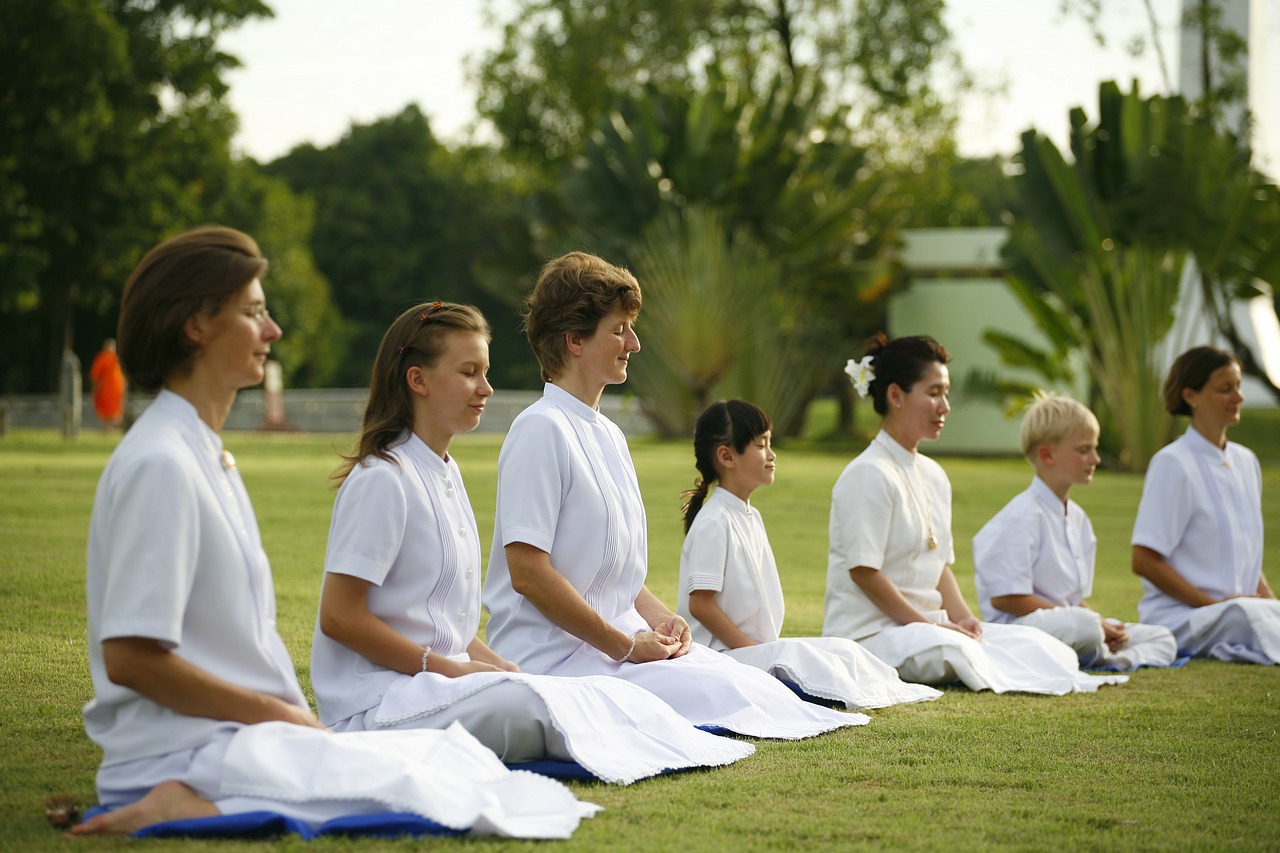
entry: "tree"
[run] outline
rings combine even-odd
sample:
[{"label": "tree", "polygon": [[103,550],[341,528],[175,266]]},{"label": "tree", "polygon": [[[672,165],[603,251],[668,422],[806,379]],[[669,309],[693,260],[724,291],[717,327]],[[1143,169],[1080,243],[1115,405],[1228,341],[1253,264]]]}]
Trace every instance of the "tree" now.
[{"label": "tree", "polygon": [[[654,388],[655,419],[663,430],[679,434],[693,423],[688,407],[698,405],[713,391],[720,395],[754,394],[782,401],[786,391],[799,391],[799,401],[773,412],[780,435],[798,432],[805,404],[838,373],[854,342],[880,321],[877,305],[888,285],[886,253],[892,230],[881,215],[886,199],[885,185],[866,172],[866,153],[853,143],[844,112],[824,109],[819,86],[810,76],[778,76],[760,93],[728,79],[712,68],[705,89],[665,91],[650,85],[640,97],[619,97],[614,110],[602,118],[560,186],[558,209],[565,217],[553,230],[567,246],[589,246],[612,260],[654,272],[654,295],[645,311],[645,332],[673,351],[653,357],[653,363],[670,362],[663,375],[682,377],[686,391]],[[789,348],[811,355],[813,359],[791,375],[746,370],[743,352],[767,359]],[[754,339],[758,324],[741,316],[758,313],[775,330],[769,338]],[[743,337],[744,345],[711,345],[714,336]],[[710,324],[696,333],[688,318],[695,313]],[[691,268],[678,274],[669,270],[679,257]],[[731,304],[738,311],[736,320],[724,313]],[[764,389],[767,374],[778,387]]]},{"label": "tree", "polygon": [[829,100],[824,106],[860,104],[859,114],[878,131],[894,136],[887,149],[918,144],[923,131],[935,139],[949,128],[947,107],[934,90],[931,71],[945,61],[958,68],[939,0],[538,0],[518,5],[515,17],[504,25],[502,46],[482,57],[475,71],[480,89],[478,112],[492,123],[512,153],[556,165],[571,157],[616,95],[636,97],[647,87],[699,86],[708,67],[722,68],[726,76],[760,87],[777,75],[808,71],[821,81]]},{"label": "tree", "polygon": [[[1206,295],[1212,312],[1252,289],[1253,279],[1280,283],[1280,196],[1275,187],[1249,168],[1233,135],[1217,129],[1208,117],[1195,115],[1180,98],[1142,98],[1137,91],[1122,95],[1114,82],[1100,86],[1098,122],[1090,123],[1078,107],[1071,112],[1073,163],[1068,163],[1052,143],[1032,130],[1024,134],[1020,160],[1025,173],[1015,181],[1019,192],[1006,253],[1012,289],[1052,344],[1047,352],[1012,336],[986,333],[1007,363],[1034,369],[1051,380],[1071,378],[1070,352],[1082,350],[1098,390],[1108,446],[1122,465],[1139,469],[1168,437],[1169,422],[1153,423],[1146,418],[1158,405],[1155,347],[1170,330],[1187,257],[1206,274]],[[1251,363],[1247,349],[1239,349],[1243,363]]]},{"label": "tree", "polygon": [[[12,0],[0,6],[0,336],[0,356],[7,367],[0,381],[7,390],[42,390],[54,386],[63,350],[72,347],[77,327],[110,328],[121,285],[141,252],[175,229],[204,221],[203,204],[217,195],[227,178],[234,118],[222,101],[226,88],[221,75],[237,63],[216,47],[219,34],[249,18],[271,14],[260,0],[97,0]],[[41,353],[42,370],[28,367],[32,353]]]},{"label": "tree", "polygon": [[272,348],[273,358],[280,362],[287,386],[324,387],[336,374],[346,354],[341,319],[331,297],[329,283],[318,270],[310,248],[315,214],[312,200],[294,194],[282,179],[264,175],[253,161],[242,161],[234,166],[226,197],[218,202],[214,218],[252,235],[271,264],[265,284],[270,310],[285,334]]},{"label": "tree", "polygon": [[341,385],[366,385],[379,341],[395,315],[421,301],[439,299],[472,303],[488,316],[494,330],[491,377],[505,387],[528,385],[538,380],[514,315],[514,300],[497,286],[485,287],[485,274],[517,265],[526,272],[535,268],[522,206],[509,200],[514,191],[502,185],[507,176],[495,172],[495,163],[480,149],[467,149],[454,154],[436,141],[422,112],[412,104],[397,114],[365,126],[354,126],[337,144],[323,150],[304,144],[263,168],[286,181],[293,190],[313,198],[316,216],[311,245],[319,271],[327,278],[343,319],[344,355],[333,378]]}]

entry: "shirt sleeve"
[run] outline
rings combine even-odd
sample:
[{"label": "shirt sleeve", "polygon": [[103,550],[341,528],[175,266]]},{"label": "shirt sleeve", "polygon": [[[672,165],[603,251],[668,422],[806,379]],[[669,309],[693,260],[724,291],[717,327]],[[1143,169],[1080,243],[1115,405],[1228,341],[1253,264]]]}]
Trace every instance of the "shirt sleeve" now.
[{"label": "shirt sleeve", "polygon": [[1144,482],[1143,491],[1134,525],[1131,544],[1149,548],[1166,559],[1177,547],[1190,521],[1193,509],[1192,487],[1178,459],[1171,454],[1157,454],[1151,461]]},{"label": "shirt sleeve", "polygon": [[375,459],[368,467],[357,465],[342,484],[335,500],[325,558],[325,572],[352,576],[379,586],[383,584],[401,549],[408,518],[408,505],[400,470],[395,463]]},{"label": "shirt sleeve", "polygon": [[201,529],[201,514],[198,482],[181,459],[164,452],[141,457],[117,473],[102,528],[109,531],[105,554],[106,568],[100,639],[139,637],[157,640],[172,650],[181,644],[183,624],[197,570]]},{"label": "shirt sleeve", "polygon": [[830,528],[831,559],[838,562],[841,569],[847,570],[860,566],[876,569],[883,569],[888,546],[889,529],[896,497],[884,472],[873,464],[861,464],[844,472],[833,489]]},{"label": "shirt sleeve", "polygon": [[973,554],[975,574],[980,579],[989,597],[1012,595],[1028,595],[1034,593],[1033,566],[1040,555],[1041,541],[1039,522],[1032,507],[1020,503],[1004,508],[973,539]]},{"label": "shirt sleeve", "polygon": [[[702,514],[700,514],[688,534],[681,554],[682,568],[688,579],[685,591],[708,590],[719,592],[723,587],[729,551],[728,526],[720,512],[703,522]],[[712,514],[712,510],[703,509],[703,513]]]},{"label": "shirt sleeve", "polygon": [[515,421],[503,444],[498,464],[497,510],[501,525],[500,538],[504,547],[515,542],[524,542],[549,553],[553,545],[565,494],[569,486],[568,449],[563,430],[550,416],[532,413]]}]

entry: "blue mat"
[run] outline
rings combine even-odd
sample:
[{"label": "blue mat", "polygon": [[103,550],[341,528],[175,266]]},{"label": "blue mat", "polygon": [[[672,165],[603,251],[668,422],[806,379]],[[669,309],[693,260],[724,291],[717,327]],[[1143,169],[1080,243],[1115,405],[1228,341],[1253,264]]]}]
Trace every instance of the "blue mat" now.
[{"label": "blue mat", "polygon": [[[346,816],[328,821],[314,830],[301,821],[274,812],[256,811],[157,823],[132,833],[131,838],[174,838],[187,837],[252,839],[278,837],[292,833],[308,840],[321,835],[356,836],[387,838],[402,836],[460,836],[464,831],[452,829],[416,815],[396,812]],[[95,806],[86,813],[86,819],[109,810]]]},{"label": "blue mat", "polygon": [[[275,812],[257,811],[157,823],[132,833],[131,837],[146,838],[204,837],[209,838],[267,838],[293,834],[308,840],[321,835],[356,836],[387,838],[402,836],[452,836],[466,834],[413,814],[394,812],[346,816],[328,821],[314,830],[302,822]],[[579,763],[551,760],[540,760],[507,766],[513,770],[523,770],[562,780],[590,782],[599,780]],[[732,735],[730,730],[715,726],[698,726],[703,730],[716,735]],[[87,811],[86,819],[109,810],[97,805]],[[680,771],[668,770],[659,775]]]}]

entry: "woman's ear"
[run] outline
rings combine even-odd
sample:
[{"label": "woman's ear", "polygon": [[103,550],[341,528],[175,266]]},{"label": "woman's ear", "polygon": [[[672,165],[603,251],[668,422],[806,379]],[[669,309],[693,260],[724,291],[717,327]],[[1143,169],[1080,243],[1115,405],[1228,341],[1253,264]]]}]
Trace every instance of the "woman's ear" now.
[{"label": "woman's ear", "polygon": [[1185,386],[1181,391],[1182,398],[1189,408],[1194,409],[1195,407],[1195,403],[1198,393],[1196,390]]},{"label": "woman's ear", "polygon": [[416,365],[407,368],[405,375],[405,381],[411,393],[424,398],[428,396],[428,390],[422,368]]},{"label": "woman's ear", "polygon": [[891,383],[886,390],[886,400],[890,407],[895,408],[901,407],[903,399],[905,395],[901,387],[896,383]]},{"label": "woman's ear", "polygon": [[567,351],[574,356],[581,356],[586,338],[575,332],[565,332],[565,342]]},{"label": "woman's ear", "polygon": [[188,341],[192,344],[198,346],[202,345],[205,328],[204,319],[198,312],[187,318],[183,325],[183,332]]}]

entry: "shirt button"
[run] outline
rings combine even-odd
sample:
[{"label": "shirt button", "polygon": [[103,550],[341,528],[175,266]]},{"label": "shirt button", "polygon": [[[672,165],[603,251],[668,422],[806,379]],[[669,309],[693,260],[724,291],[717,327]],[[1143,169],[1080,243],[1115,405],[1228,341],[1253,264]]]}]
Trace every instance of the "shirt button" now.
[{"label": "shirt button", "polygon": [[463,525],[458,526],[458,534],[461,536],[465,536],[467,533],[467,528]]},{"label": "shirt button", "polygon": [[466,612],[464,611],[459,613],[459,621],[464,621],[466,617]]},{"label": "shirt button", "polygon": [[473,575],[473,571],[472,569],[468,569],[465,574],[466,578],[471,578]]}]

